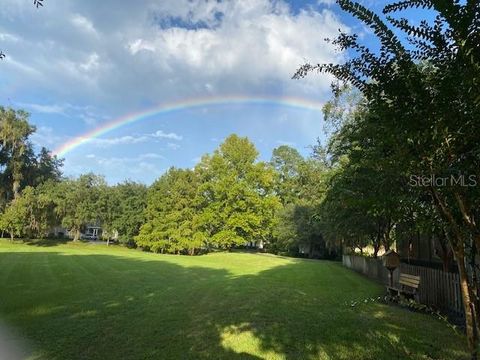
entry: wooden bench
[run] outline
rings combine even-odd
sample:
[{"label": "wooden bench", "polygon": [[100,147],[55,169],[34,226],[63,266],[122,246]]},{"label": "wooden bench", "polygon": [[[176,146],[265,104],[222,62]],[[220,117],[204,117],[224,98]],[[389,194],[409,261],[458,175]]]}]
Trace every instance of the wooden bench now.
[{"label": "wooden bench", "polygon": [[399,280],[399,288],[395,287],[387,286],[388,292],[392,295],[399,295],[403,296],[407,298],[411,298],[418,301],[418,289],[420,282],[420,276],[410,275],[411,274],[400,273]]}]

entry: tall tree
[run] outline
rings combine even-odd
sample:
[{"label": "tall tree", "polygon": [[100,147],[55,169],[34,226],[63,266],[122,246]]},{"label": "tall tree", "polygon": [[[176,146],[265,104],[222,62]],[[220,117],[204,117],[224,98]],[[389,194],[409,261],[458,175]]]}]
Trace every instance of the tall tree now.
[{"label": "tall tree", "polygon": [[296,202],[300,194],[300,170],[305,160],[296,149],[286,145],[283,145],[274,149],[270,163],[274,168],[278,176],[275,187],[276,192],[283,205]]},{"label": "tall tree", "polygon": [[317,208],[325,195],[326,177],[327,170],[323,161],[317,158],[303,158],[296,149],[283,145],[273,150],[271,163],[276,171],[275,190],[283,206],[276,214],[275,238],[270,249],[276,252],[297,255],[300,248],[307,249],[309,257],[313,255],[314,248],[320,246],[325,247],[325,243],[321,233],[320,225],[316,218]]},{"label": "tall tree", "polygon": [[67,228],[74,237],[74,241],[79,240],[82,228],[89,224],[100,224],[102,214],[99,210],[100,193],[100,189],[105,187],[105,182],[104,178],[93,174],[85,174],[76,179],[68,179],[57,184],[55,198],[56,212],[62,220],[62,225]]},{"label": "tall tree", "polygon": [[104,220],[102,223],[104,228],[108,231],[110,229],[118,234],[118,239],[122,244],[130,245],[134,245],[134,237],[138,235],[140,230],[141,225],[145,223],[145,210],[147,203],[147,187],[142,184],[126,181],[111,188],[106,194],[109,198],[107,202],[110,206],[109,210],[112,214],[109,221]]},{"label": "tall tree", "polygon": [[[21,110],[6,109],[0,106],[0,136],[3,165],[7,167],[11,174],[11,191],[14,199],[19,196],[21,188],[21,182],[24,176],[24,169],[26,165],[23,155],[30,150],[30,145],[28,142],[28,138],[36,129],[28,123],[28,113]],[[6,187],[7,183],[2,185]],[[4,191],[8,191],[6,188]]]},{"label": "tall tree", "polygon": [[20,193],[25,187],[30,186],[35,187],[49,180],[58,181],[61,177],[61,168],[63,164],[63,160],[59,159],[55,156],[51,155],[46,148],[42,148],[37,155],[29,138],[35,131],[35,127],[30,124],[28,120],[29,114],[22,110],[7,109],[0,106],[0,187],[1,205],[5,206],[10,201],[14,198],[18,197]]},{"label": "tall tree", "polygon": [[148,204],[146,210],[146,222],[141,227],[139,235],[135,237],[137,245],[148,248],[156,252],[178,253],[186,251],[192,256],[198,248],[203,245],[202,237],[197,231],[195,222],[196,210],[194,204],[194,200],[197,192],[198,182],[198,178],[194,171],[187,169],[185,170],[181,169],[171,168],[167,173],[154,183],[149,191],[148,198]]},{"label": "tall tree", "polygon": [[31,176],[31,180],[28,184],[35,187],[48,181],[60,181],[62,175],[61,168],[63,165],[63,159],[59,159],[56,155],[52,155],[49,150],[44,147],[41,147],[40,151],[36,157],[35,165],[30,171]]},{"label": "tall tree", "polygon": [[258,153],[254,145],[246,138],[242,138],[236,135],[230,135],[211,156],[205,156],[197,167],[197,171],[201,177],[201,183],[198,194],[197,202],[201,210],[198,220],[199,225],[211,245],[229,249],[236,245],[244,245],[250,242],[267,242],[271,239],[274,222],[274,215],[279,206],[279,199],[274,193],[274,180],[275,176],[272,168],[263,162],[257,162]]}]

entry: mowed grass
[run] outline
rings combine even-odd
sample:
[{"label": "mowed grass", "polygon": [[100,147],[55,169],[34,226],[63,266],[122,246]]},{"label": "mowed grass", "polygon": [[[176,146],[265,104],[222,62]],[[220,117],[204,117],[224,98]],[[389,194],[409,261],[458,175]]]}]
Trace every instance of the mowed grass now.
[{"label": "mowed grass", "polygon": [[377,303],[366,303],[353,308],[348,305],[349,301],[379,296],[385,291],[382,287],[332,262],[291,259],[259,254],[219,253],[195,257],[150,254],[121,248],[97,245],[71,244],[48,247],[9,243],[0,241],[0,317],[7,328],[0,332],[8,344],[21,350],[25,358],[40,359],[334,359],[467,359],[465,338],[431,316]]}]

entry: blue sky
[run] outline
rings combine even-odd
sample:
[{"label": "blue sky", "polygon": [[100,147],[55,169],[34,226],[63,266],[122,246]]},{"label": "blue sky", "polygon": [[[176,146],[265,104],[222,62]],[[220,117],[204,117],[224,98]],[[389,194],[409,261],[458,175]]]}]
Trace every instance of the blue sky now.
[{"label": "blue sky", "polygon": [[[45,0],[45,8],[35,9],[29,0],[3,0],[0,9],[0,48],[8,55],[0,65],[0,104],[28,110],[38,130],[33,139],[35,145],[53,149],[118,117],[156,105],[200,97],[217,97],[225,95],[295,97],[323,103],[329,98],[330,76],[314,75],[299,81],[290,80],[292,75],[303,62],[339,62],[346,58],[323,41],[325,37],[334,37],[339,28],[368,37],[367,31],[343,13],[330,0],[296,1],[244,0],[240,1],[142,0],[135,1],[93,0]],[[213,151],[225,137],[232,133],[250,137],[259,150],[261,159],[268,160],[273,149],[282,144],[292,145],[307,156],[317,137],[323,138],[322,114],[318,111],[294,109],[277,105],[236,105],[198,108],[152,117],[117,129],[64,155],[65,160],[64,173],[72,176],[91,171],[104,175],[111,184],[127,179],[150,183],[171,166],[192,167],[202,154]],[[368,4],[381,8],[378,2],[364,0]]]}]

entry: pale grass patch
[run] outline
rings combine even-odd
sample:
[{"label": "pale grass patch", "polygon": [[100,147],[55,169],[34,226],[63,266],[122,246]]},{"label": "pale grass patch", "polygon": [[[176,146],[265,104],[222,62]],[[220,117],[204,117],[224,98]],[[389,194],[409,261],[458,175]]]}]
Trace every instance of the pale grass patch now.
[{"label": "pale grass patch", "polygon": [[228,326],[221,331],[221,343],[222,347],[238,354],[247,354],[268,360],[275,360],[286,359],[285,355],[276,352],[271,350],[262,349],[261,342],[250,329],[250,323],[242,323],[244,324]]}]

